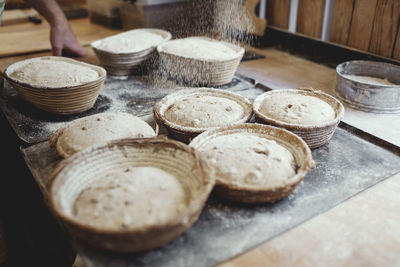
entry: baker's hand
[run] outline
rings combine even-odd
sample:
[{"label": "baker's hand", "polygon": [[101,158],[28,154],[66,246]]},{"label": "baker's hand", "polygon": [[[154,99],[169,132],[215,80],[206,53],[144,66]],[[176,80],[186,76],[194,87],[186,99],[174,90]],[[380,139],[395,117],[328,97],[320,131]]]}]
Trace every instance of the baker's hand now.
[{"label": "baker's hand", "polygon": [[85,49],[81,46],[73,32],[68,23],[60,23],[62,24],[52,25],[51,27],[50,36],[50,40],[52,48],[52,52],[54,56],[60,56],[64,55],[69,56],[85,56]]}]

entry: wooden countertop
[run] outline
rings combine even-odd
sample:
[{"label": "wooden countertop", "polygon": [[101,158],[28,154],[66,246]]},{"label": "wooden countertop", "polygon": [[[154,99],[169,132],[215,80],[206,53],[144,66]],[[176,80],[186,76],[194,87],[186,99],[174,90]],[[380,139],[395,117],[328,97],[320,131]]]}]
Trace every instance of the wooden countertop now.
[{"label": "wooden countertop", "polygon": [[[220,267],[253,266],[392,266],[400,266],[400,203],[400,173],[362,192],[324,213],[319,215],[240,256],[221,264]],[[255,79],[272,88],[312,87],[318,89],[332,89],[334,85],[335,73],[333,69],[318,64],[274,49],[256,50],[267,57],[263,59],[241,62],[238,72]],[[19,25],[0,26],[0,39],[2,43],[0,50],[0,70],[3,71],[9,64],[25,58],[43,55],[50,55],[48,35],[49,28],[47,22],[37,26],[31,23],[17,24]],[[88,44],[92,41],[118,32],[89,22],[88,18],[71,20],[71,24],[81,43],[86,46],[87,55],[79,60],[97,64],[97,59]]]}]

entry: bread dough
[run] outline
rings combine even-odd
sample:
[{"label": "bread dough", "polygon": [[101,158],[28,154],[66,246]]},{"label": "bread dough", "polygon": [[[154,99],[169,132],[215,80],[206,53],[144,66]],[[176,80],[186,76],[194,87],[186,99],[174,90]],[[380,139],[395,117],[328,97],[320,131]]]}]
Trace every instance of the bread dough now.
[{"label": "bread dough", "polygon": [[33,87],[50,88],[56,88],[76,86],[95,81],[99,78],[99,73],[89,67],[85,66],[82,64],[59,60],[53,60],[50,58],[38,58],[29,60],[26,64],[22,64],[9,74],[10,78],[22,83],[28,84]]},{"label": "bread dough", "polygon": [[175,218],[185,208],[186,202],[184,190],[182,186],[174,176],[161,169],[153,167],[131,167],[123,170],[117,170],[107,173],[90,183],[80,194],[77,198],[74,204],[74,215],[77,220],[88,225],[105,229],[129,229],[167,222]]},{"label": "bread dough", "polygon": [[140,118],[127,113],[120,112],[110,113],[102,113],[81,118],[71,122],[56,132],[50,140],[50,144],[55,145],[59,154],[64,157],[67,157],[90,146],[101,145],[113,140],[123,138],[133,138],[152,137],[156,135],[152,127]]},{"label": "bread dough", "polygon": [[203,128],[223,126],[237,121],[244,117],[244,110],[242,106],[234,101],[226,98],[214,96],[202,95],[189,95],[178,100],[167,108],[164,115],[167,120],[181,126],[199,128]]},{"label": "bread dough", "polygon": [[155,47],[159,44],[164,41],[163,36],[155,32],[147,30],[132,30],[112,36],[99,40],[95,47],[102,50],[113,53],[132,53],[142,51],[150,48]]},{"label": "bread dough", "polygon": [[369,76],[350,75],[345,74],[343,77],[348,78],[348,79],[362,83],[364,83],[374,85],[397,85],[389,81],[388,80],[386,77],[385,79]]},{"label": "bread dough", "polygon": [[233,59],[239,56],[239,51],[235,49],[228,44],[224,42],[219,41],[207,38],[189,37],[190,38],[177,39],[169,41],[162,45],[161,50],[168,53],[184,57],[197,59],[204,60],[228,60]]},{"label": "bread dough", "polygon": [[211,139],[198,149],[203,157],[206,159],[217,172],[217,177],[226,183],[237,182],[252,185],[258,185],[271,188],[278,187],[287,179],[292,177],[296,174],[295,169],[296,165],[292,153],[285,148],[274,141],[263,138],[250,133],[233,133],[235,134],[224,135]]},{"label": "bread dough", "polygon": [[330,121],[335,119],[336,114],[333,108],[326,102],[316,97],[312,96],[296,94],[274,94],[265,98],[260,105],[259,112],[270,118],[288,123],[292,123],[304,125],[314,125]]}]

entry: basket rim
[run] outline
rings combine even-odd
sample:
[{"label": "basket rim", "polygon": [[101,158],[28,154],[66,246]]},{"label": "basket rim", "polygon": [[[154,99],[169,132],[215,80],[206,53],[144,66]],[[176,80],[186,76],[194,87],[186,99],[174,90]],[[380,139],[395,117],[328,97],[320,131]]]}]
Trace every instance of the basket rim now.
[{"label": "basket rim", "polygon": [[[4,71],[3,75],[6,80],[12,84],[16,84],[22,87],[25,87],[29,89],[38,90],[62,90],[69,89],[67,90],[80,89],[83,87],[91,86],[91,85],[95,86],[102,83],[106,79],[107,71],[103,67],[96,65],[91,64],[73,59],[65,57],[53,56],[39,56],[41,57],[36,57],[23,60],[13,63],[7,67]],[[80,84],[80,85],[69,86],[55,87],[37,86],[33,86],[29,83],[20,81],[10,77],[8,72],[14,67],[18,65],[15,64],[23,64],[24,61],[26,64],[32,61],[38,60],[41,59],[52,60],[68,62],[87,67],[92,69],[96,71],[99,75],[99,76],[96,80]]]},{"label": "basket rim", "polygon": [[[157,46],[157,52],[162,55],[163,54],[170,56],[174,56],[174,57],[187,60],[191,60],[200,62],[209,63],[227,63],[229,62],[238,60],[242,58],[246,50],[242,47],[226,41],[222,41],[205,36],[192,36],[190,37],[182,38],[170,40],[161,44]],[[220,60],[214,59],[200,59],[188,56],[181,55],[174,53],[168,52],[163,50],[163,46],[167,45],[170,42],[178,40],[183,40],[185,39],[197,39],[208,40],[214,42],[219,42],[224,44],[232,48],[236,51],[236,56],[229,59],[224,59]]]},{"label": "basket rim", "polygon": [[[294,133],[282,128],[270,125],[255,123],[243,123],[239,124],[211,129],[195,137],[188,145],[197,150],[207,143],[211,139],[226,135],[241,133],[249,133],[269,140],[273,140],[290,151],[294,155],[289,147],[295,147],[299,153],[305,156],[301,165],[295,157],[298,168],[294,176],[286,180],[280,185],[274,187],[268,186],[253,185],[238,181],[232,182],[225,179],[219,179],[216,176],[216,185],[219,185],[228,190],[235,190],[250,193],[258,193],[275,191],[295,184],[301,181],[308,172],[316,166],[312,156],[311,150],[304,140]],[[276,136],[272,136],[269,132],[275,132]]]},{"label": "basket rim", "polygon": [[172,129],[185,134],[195,134],[203,132],[209,129],[215,127],[193,127],[183,126],[175,123],[167,119],[162,111],[163,109],[165,110],[176,100],[180,99],[181,97],[193,95],[215,96],[230,99],[226,96],[231,96],[243,109],[244,113],[242,118],[237,121],[232,123],[246,122],[252,118],[253,112],[251,102],[246,98],[239,94],[233,92],[220,89],[203,87],[197,88],[187,88],[171,93],[164,97],[154,105],[153,110],[154,115],[155,119],[161,122],[161,124],[168,128]]},{"label": "basket rim", "polygon": [[97,47],[100,42],[108,38],[117,36],[125,33],[137,31],[146,31],[159,33],[163,38],[163,40],[161,43],[168,41],[172,38],[172,34],[168,31],[162,29],[156,28],[137,28],[139,29],[134,29],[116,34],[108,36],[104,38],[96,40],[90,43],[91,48],[96,52],[96,50],[101,52],[102,53],[112,56],[124,56],[131,57],[144,52],[148,51],[155,50],[159,44],[155,45],[139,51],[131,52],[111,52]]},{"label": "basket rim", "polygon": [[[343,104],[336,98],[326,93],[321,91],[308,88],[299,88],[295,89],[279,89],[273,90],[263,93],[256,98],[253,103],[253,110],[256,116],[264,122],[280,127],[290,130],[302,132],[300,131],[313,131],[317,129],[322,129],[334,127],[340,122],[344,115],[345,110]],[[298,94],[316,97],[330,105],[335,112],[335,118],[331,120],[324,122],[316,124],[306,124],[290,123],[269,117],[261,112],[260,113],[259,109],[264,99],[272,95],[281,94],[286,94],[284,93],[294,94]],[[324,99],[329,99],[330,102],[328,102]],[[336,104],[332,106],[331,102]]]},{"label": "basket rim", "polygon": [[[73,155],[68,158],[61,161],[53,172],[51,173],[48,186],[49,190],[49,204],[54,213],[64,222],[83,232],[88,232],[104,236],[114,237],[120,235],[131,235],[140,234],[179,225],[190,215],[202,209],[206,200],[215,184],[215,179],[206,172],[207,164],[200,158],[195,150],[180,142],[168,139],[164,137],[156,137],[154,138],[140,139],[128,138],[115,140],[101,146],[95,147],[90,147]],[[84,223],[80,222],[64,212],[60,206],[60,202],[57,193],[67,178],[66,176],[59,176],[64,170],[73,167],[74,162],[79,161],[84,158],[99,150],[119,146],[134,145],[138,146],[143,145],[159,145],[161,144],[185,151],[194,157],[197,166],[201,171],[204,184],[203,191],[187,205],[185,209],[181,211],[179,215],[162,224],[155,224],[144,226],[140,226],[129,229],[102,229],[101,227],[91,226]]]}]

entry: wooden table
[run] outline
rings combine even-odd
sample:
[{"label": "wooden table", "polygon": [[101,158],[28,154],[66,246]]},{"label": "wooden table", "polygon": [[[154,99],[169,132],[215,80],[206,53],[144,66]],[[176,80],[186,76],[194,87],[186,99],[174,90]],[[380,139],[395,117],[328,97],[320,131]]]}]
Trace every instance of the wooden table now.
[{"label": "wooden table", "polygon": [[[394,266],[400,266],[400,173],[399,173],[345,201],[326,212],[317,216],[246,253],[219,265],[225,267],[248,266]],[[267,58],[241,62],[238,72],[254,79],[272,88],[283,88],[312,87],[332,91],[335,81],[335,70],[327,67],[275,49],[255,50]],[[11,63],[26,58],[43,55],[50,55],[48,36],[49,26],[45,23],[39,26],[28,23],[0,27],[0,39],[2,43],[0,50],[0,70],[4,70]],[[70,21],[79,39],[86,49],[86,56],[78,59],[91,63],[98,64],[97,59],[88,45],[91,41],[113,34],[117,32],[92,23],[87,18]],[[400,143],[400,133],[396,138]]]}]

